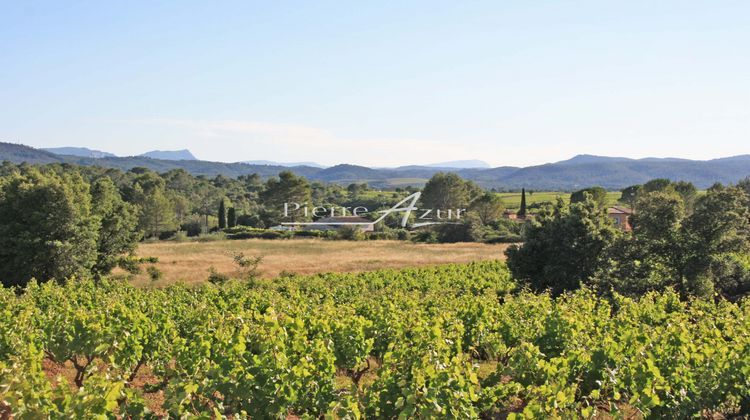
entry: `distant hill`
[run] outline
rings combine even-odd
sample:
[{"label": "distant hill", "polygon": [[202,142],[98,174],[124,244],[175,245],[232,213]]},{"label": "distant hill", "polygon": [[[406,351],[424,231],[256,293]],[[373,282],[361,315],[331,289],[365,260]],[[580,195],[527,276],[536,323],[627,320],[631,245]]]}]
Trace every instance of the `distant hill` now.
[{"label": "distant hill", "polygon": [[673,180],[684,180],[692,182],[699,188],[706,188],[717,182],[726,183],[735,182],[750,175],[750,155],[703,161],[669,158],[654,158],[636,159],[589,156],[583,155],[561,162],[522,168],[503,178],[502,183],[505,187],[516,188],[524,187],[538,189],[561,190],[571,190],[593,185],[597,185],[610,189],[619,189],[629,185],[643,183],[655,178],[667,178]]},{"label": "distant hill", "polygon": [[8,143],[0,142],[0,161],[8,161],[16,163],[20,163],[24,162],[44,164],[49,163],[63,162],[63,158],[53,153],[43,150],[34,148],[20,144]]},{"label": "distant hill", "polygon": [[250,161],[245,161],[241,163],[252,165],[263,165],[278,166],[289,167],[304,166],[321,168],[325,168],[325,166],[319,164],[314,162],[279,162],[264,160],[254,160]]},{"label": "distant hill", "polygon": [[368,180],[385,180],[389,177],[385,171],[366,167],[346,164],[340,164],[332,167],[323,169],[317,172],[313,175],[313,179],[326,181],[346,183],[355,182],[360,182]]},{"label": "distant hill", "polygon": [[[144,167],[161,173],[175,169],[183,169],[195,175],[203,175],[212,177],[220,174],[231,177],[256,173],[263,177],[274,176],[288,168],[279,166],[249,165],[242,163],[232,163],[212,162],[196,160],[162,160],[141,156],[96,158],[54,154],[47,151],[18,144],[0,142],[0,162],[7,161],[18,163],[26,162],[32,164],[67,163],[88,166],[96,166],[126,170],[136,167]],[[295,167],[294,172],[301,176],[310,177],[320,168]]]},{"label": "distant hill", "polygon": [[455,161],[451,161],[429,164],[424,166],[430,167],[441,168],[455,168],[459,169],[480,168],[492,168],[489,164],[483,161],[479,160],[457,160]]},{"label": "distant hill", "polygon": [[98,158],[57,154],[19,144],[0,143],[0,161],[25,162],[36,164],[65,163],[116,168],[126,170],[136,167],[144,167],[161,173],[174,169],[183,169],[195,175],[215,176],[220,174],[231,177],[255,173],[263,177],[274,176],[283,171],[288,170],[312,180],[345,184],[356,182],[366,182],[375,187],[384,188],[400,185],[419,185],[439,171],[453,172],[486,188],[518,189],[522,187],[537,190],[569,191],[596,185],[612,190],[658,178],[691,181],[699,188],[706,188],[717,182],[733,183],[750,175],[750,154],[703,161],[672,158],[654,158],[636,159],[581,155],[559,162],[521,168],[515,167],[481,168],[453,168],[418,166],[405,166],[397,168],[370,168],[356,165],[342,164],[327,168],[304,166],[287,167],[280,165],[211,162],[198,160],[168,160],[142,156],[128,157],[106,157]]},{"label": "distant hill", "polygon": [[163,151],[157,150],[144,153],[138,156],[145,157],[154,159],[167,160],[173,160],[177,161],[184,160],[197,160],[193,154],[187,149],[172,151]]},{"label": "distant hill", "polygon": [[54,148],[45,148],[41,149],[55,154],[62,155],[67,155],[74,156],[95,158],[110,157],[117,157],[114,154],[97,150],[90,149],[82,147],[58,147]]}]

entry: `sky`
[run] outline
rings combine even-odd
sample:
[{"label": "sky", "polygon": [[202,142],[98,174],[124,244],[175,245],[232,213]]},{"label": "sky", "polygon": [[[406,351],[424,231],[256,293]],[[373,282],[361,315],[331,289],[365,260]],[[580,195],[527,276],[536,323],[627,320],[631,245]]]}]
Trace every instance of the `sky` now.
[{"label": "sky", "polygon": [[480,158],[494,166],[525,166],[566,159],[578,154],[635,157],[673,157],[704,159],[750,153],[750,1],[519,1],[194,1],[86,1],[0,1],[0,140],[38,147],[81,146],[129,156],[152,150],[190,149],[199,159],[218,161],[270,160],[283,162],[312,161],[327,165],[347,163],[381,167]]}]

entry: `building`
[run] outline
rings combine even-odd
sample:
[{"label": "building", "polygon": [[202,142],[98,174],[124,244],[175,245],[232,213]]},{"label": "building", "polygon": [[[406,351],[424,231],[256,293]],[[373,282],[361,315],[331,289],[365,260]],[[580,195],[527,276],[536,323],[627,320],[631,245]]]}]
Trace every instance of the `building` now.
[{"label": "building", "polygon": [[357,227],[364,232],[370,232],[374,231],[374,223],[370,220],[360,216],[340,216],[336,217],[328,217],[320,219],[309,225],[304,226],[308,230],[337,230],[343,226],[348,226]]},{"label": "building", "polygon": [[618,206],[612,206],[607,209],[607,215],[614,220],[615,225],[620,229],[627,232],[632,230],[630,223],[630,217],[633,213],[632,209],[624,207]]}]

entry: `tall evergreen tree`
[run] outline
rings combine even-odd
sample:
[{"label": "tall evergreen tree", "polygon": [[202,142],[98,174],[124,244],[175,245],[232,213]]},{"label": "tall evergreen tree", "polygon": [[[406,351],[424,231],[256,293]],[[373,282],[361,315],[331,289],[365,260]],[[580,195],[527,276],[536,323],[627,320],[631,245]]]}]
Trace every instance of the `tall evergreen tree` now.
[{"label": "tall evergreen tree", "polygon": [[226,209],[224,201],[224,199],[221,199],[219,206],[218,217],[218,225],[219,229],[225,229],[227,226]]},{"label": "tall evergreen tree", "polygon": [[522,188],[522,194],[521,199],[520,208],[517,214],[518,217],[525,218],[526,216],[527,211],[526,206],[526,195],[525,190],[526,189]]},{"label": "tall evergreen tree", "polygon": [[234,207],[230,207],[228,210],[227,223],[229,228],[231,228],[236,227],[237,223],[236,215],[236,211]]}]

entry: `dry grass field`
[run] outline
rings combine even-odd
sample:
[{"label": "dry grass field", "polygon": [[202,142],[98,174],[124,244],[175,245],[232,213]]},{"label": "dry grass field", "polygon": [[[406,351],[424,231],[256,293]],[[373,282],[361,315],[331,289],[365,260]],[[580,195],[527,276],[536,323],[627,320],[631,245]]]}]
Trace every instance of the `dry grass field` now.
[{"label": "dry grass field", "polygon": [[313,239],[273,240],[252,239],[248,240],[229,240],[210,242],[162,242],[141,244],[136,253],[142,257],[158,257],[159,262],[154,265],[164,274],[160,280],[152,281],[145,270],[133,278],[133,284],[161,286],[178,281],[192,283],[205,282],[209,275],[209,269],[213,267],[217,272],[231,276],[239,272],[233,258],[237,253],[242,253],[247,257],[263,256],[259,269],[261,277],[272,278],[283,272],[306,274],[325,272],[352,272],[391,268],[395,268],[496,259],[503,259],[507,244],[490,245],[477,243],[439,244],[417,244],[399,241],[330,241]]}]

